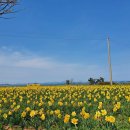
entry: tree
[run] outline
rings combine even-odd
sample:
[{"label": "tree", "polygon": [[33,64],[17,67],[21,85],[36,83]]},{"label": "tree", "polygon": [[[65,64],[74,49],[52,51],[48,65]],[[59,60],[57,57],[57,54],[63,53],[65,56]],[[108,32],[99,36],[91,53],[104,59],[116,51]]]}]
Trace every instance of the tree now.
[{"label": "tree", "polygon": [[95,79],[91,78],[88,79],[88,80],[91,85],[94,85],[95,83]]},{"label": "tree", "polygon": [[2,15],[12,13],[15,11],[13,11],[13,7],[17,4],[17,0],[0,0],[0,16],[4,16]]},{"label": "tree", "polygon": [[66,85],[70,85],[70,80],[66,80]]},{"label": "tree", "polygon": [[99,84],[101,82],[100,79],[95,79],[95,84]]},{"label": "tree", "polygon": [[104,78],[102,77],[100,77],[100,82],[104,82]]}]

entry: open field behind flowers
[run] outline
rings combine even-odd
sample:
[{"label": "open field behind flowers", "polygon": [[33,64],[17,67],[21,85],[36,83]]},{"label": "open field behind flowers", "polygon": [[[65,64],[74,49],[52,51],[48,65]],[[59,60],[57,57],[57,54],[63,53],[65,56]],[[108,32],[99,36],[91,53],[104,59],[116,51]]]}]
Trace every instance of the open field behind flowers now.
[{"label": "open field behind flowers", "polygon": [[5,88],[0,88],[0,130],[4,129],[17,130],[27,129],[30,130],[60,130],[118,130],[130,130],[130,86],[122,86],[124,85],[118,86],[58,86],[60,87],[52,86],[45,87],[41,86],[37,87],[35,85],[31,87]]}]

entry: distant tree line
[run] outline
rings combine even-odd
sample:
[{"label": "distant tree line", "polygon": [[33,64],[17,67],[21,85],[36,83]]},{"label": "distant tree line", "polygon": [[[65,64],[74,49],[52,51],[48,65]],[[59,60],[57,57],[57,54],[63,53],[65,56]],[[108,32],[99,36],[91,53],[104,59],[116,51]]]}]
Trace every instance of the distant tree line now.
[{"label": "distant tree line", "polygon": [[[104,78],[102,77],[98,78],[100,79],[89,78],[88,81],[90,85],[93,85],[106,83],[105,81],[104,83]],[[66,80],[66,85],[70,85],[74,84],[73,80]]]},{"label": "distant tree line", "polygon": [[100,79],[89,78],[88,81],[90,85],[94,85],[104,83],[104,78],[102,77],[98,78]]},{"label": "distant tree line", "polygon": [[[101,77],[96,79],[92,78],[89,78],[88,81],[89,84],[92,85],[110,85],[110,82],[106,81],[108,82],[105,81],[103,77]],[[73,80],[66,80],[65,84],[68,85],[77,85],[75,84],[80,85],[84,85],[88,83],[82,83],[83,82],[77,83],[79,82],[73,82]],[[113,82],[114,85],[117,84],[119,83]]]}]

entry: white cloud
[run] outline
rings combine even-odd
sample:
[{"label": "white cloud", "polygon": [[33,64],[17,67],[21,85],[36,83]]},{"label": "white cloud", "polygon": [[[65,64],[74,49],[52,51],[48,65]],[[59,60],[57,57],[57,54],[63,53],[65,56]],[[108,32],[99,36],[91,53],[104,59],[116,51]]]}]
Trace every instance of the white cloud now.
[{"label": "white cloud", "polygon": [[39,82],[58,81],[66,81],[64,80],[73,78],[76,81],[87,81],[87,79],[91,76],[93,77],[98,76],[96,77],[103,76],[104,72],[106,71],[96,65],[92,65],[88,64],[84,65],[79,63],[63,63],[54,59],[49,57],[37,56],[31,55],[27,53],[28,54],[21,53],[23,52],[9,50],[9,49],[5,47],[1,49],[0,50],[0,70],[1,74],[0,77],[1,83],[7,83],[5,82],[14,83],[18,82],[20,83],[25,82],[23,83],[32,82]]},{"label": "white cloud", "polygon": [[42,58],[37,57],[39,58],[26,59],[20,60],[17,62],[16,62],[15,66],[18,67],[22,67],[29,68],[27,67],[32,68],[40,68],[47,69],[51,67],[53,66],[51,65],[55,64],[50,61],[46,59]]}]

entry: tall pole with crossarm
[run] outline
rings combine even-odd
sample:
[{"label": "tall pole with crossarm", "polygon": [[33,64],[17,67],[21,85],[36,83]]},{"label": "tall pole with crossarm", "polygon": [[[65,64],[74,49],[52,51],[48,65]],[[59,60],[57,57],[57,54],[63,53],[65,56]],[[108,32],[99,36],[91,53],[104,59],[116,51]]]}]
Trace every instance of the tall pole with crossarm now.
[{"label": "tall pole with crossarm", "polygon": [[110,81],[111,86],[112,84],[112,68],[111,61],[111,57],[110,44],[110,39],[111,38],[107,37],[107,41],[108,51],[108,61],[109,69]]}]

